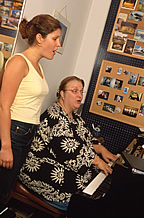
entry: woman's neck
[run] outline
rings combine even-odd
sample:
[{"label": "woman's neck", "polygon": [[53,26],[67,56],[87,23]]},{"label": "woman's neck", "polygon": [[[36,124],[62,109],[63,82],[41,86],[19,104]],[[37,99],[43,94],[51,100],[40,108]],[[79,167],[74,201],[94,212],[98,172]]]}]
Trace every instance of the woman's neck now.
[{"label": "woman's neck", "polygon": [[57,101],[57,103],[68,115],[71,119],[73,119],[73,115],[72,112],[74,111],[69,111],[65,106],[63,101]]},{"label": "woman's neck", "polygon": [[27,57],[28,59],[31,63],[40,76],[43,78],[43,75],[39,66],[39,62],[40,58],[39,55],[34,55],[35,53],[38,54],[34,49],[30,47],[31,48],[29,48],[23,52],[21,52],[25,55],[26,59]]},{"label": "woman's neck", "polygon": [[23,52],[22,52],[34,65],[38,65],[38,63],[41,58],[40,56],[37,48],[33,46],[30,47],[26,50]]}]

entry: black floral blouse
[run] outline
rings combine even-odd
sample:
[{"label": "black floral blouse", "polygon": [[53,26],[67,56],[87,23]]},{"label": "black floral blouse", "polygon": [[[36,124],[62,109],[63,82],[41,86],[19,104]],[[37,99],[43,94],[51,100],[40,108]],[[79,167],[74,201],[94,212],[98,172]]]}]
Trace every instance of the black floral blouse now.
[{"label": "black floral blouse", "polygon": [[21,169],[19,177],[22,183],[26,186],[34,193],[35,193],[46,200],[56,202],[69,202],[72,194],[80,190],[83,190],[98,173],[97,168],[92,164],[95,154],[92,144],[96,144],[99,142],[92,135],[90,131],[86,128],[84,120],[80,116],[74,112],[73,115],[73,120],[69,117],[65,111],[56,103],[55,103],[47,109],[41,116],[41,122],[39,128],[31,145],[31,149],[22,168]]}]

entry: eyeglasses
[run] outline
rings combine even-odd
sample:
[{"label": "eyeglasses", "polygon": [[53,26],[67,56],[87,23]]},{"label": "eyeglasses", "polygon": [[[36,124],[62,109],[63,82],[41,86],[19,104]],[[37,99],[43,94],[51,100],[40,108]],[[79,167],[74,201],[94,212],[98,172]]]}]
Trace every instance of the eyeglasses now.
[{"label": "eyeglasses", "polygon": [[74,94],[79,94],[77,93],[81,92],[79,93],[83,95],[85,92],[86,91],[75,89],[66,89],[63,91],[70,91]]}]

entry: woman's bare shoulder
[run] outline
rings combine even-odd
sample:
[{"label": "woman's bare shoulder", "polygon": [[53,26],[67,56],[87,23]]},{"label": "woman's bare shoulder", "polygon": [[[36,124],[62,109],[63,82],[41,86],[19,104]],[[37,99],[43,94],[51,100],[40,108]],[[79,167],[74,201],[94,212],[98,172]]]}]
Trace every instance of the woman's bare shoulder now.
[{"label": "woman's bare shoulder", "polygon": [[28,65],[25,59],[20,55],[15,55],[12,57],[11,58],[6,65],[5,71],[6,70],[12,69],[17,71],[22,70],[24,71],[22,72],[26,71],[24,72],[28,71]]},{"label": "woman's bare shoulder", "polygon": [[10,60],[9,59],[8,63],[17,62],[17,64],[26,64],[26,61],[22,55],[18,54],[17,54],[13,56],[12,56]]}]

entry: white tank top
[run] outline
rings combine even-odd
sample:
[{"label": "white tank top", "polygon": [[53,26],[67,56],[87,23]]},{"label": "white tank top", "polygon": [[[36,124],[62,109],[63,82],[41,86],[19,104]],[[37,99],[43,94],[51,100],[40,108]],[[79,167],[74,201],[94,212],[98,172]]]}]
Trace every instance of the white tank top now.
[{"label": "white tank top", "polygon": [[[23,57],[27,63],[29,68],[29,71],[26,77],[23,78],[19,87],[13,103],[11,107],[11,119],[20,121],[33,124],[39,124],[40,122],[40,117],[42,105],[45,97],[48,94],[49,90],[46,80],[44,76],[42,68],[40,64],[39,64],[41,71],[43,75],[43,78],[40,76],[31,63],[23,54],[19,53],[14,55],[19,55]],[[8,60],[9,61],[12,57]]]}]

